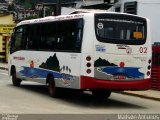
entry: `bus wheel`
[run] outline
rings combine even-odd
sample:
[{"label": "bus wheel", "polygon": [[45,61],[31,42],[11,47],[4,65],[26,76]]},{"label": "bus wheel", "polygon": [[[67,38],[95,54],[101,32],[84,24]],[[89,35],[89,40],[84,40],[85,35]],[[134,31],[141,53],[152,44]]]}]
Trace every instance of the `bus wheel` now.
[{"label": "bus wheel", "polygon": [[111,91],[105,90],[92,90],[92,95],[96,98],[109,98],[111,94]]},{"label": "bus wheel", "polygon": [[49,79],[48,90],[51,97],[57,97],[57,88],[56,88],[54,79],[52,77]]},{"label": "bus wheel", "polygon": [[15,69],[12,74],[12,82],[13,86],[20,86],[21,82],[21,79],[17,78]]}]

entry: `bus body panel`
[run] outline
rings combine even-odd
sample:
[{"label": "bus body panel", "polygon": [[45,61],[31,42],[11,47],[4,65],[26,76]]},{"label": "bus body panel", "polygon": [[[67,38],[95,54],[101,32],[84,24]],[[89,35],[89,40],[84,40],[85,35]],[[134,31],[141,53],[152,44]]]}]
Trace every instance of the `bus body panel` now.
[{"label": "bus body panel", "polygon": [[79,68],[80,68],[80,66],[81,54],[75,53],[71,53],[55,52],[51,52],[33,51],[22,50],[14,53],[10,56],[10,63],[16,67],[17,76],[22,79],[24,80],[28,80],[41,83],[46,85],[46,81],[47,75],[51,74],[54,77],[57,88],[58,87],[70,88],[79,89],[79,83],[80,69],[76,69]]},{"label": "bus body panel", "polygon": [[147,90],[151,87],[150,82],[150,78],[148,79],[142,79],[137,81],[133,80],[132,82],[130,81],[115,81],[100,79],[93,78],[91,77],[81,76],[81,89],[88,89],[93,90],[97,89],[115,91],[131,90]]},{"label": "bus body panel", "polygon": [[[150,88],[150,84],[151,62],[151,45],[150,26],[149,21],[150,20],[146,19],[147,32],[145,33],[147,34],[145,42],[140,45],[116,44],[104,42],[101,42],[97,40],[95,32],[92,33],[94,37],[88,41],[86,40],[84,44],[89,45],[87,48],[86,46],[84,51],[86,51],[89,53],[83,56],[86,56],[81,59],[86,60],[85,64],[83,61],[82,66],[82,68],[85,68],[82,73],[83,73],[81,77],[81,89],[99,89],[120,90],[145,90]],[[94,66],[94,69],[90,68],[91,72],[90,74],[87,74],[86,70],[88,70],[86,66],[87,62],[90,63]],[[91,61],[90,61],[86,61],[87,56],[91,56]],[[89,22],[93,24],[93,19]],[[89,30],[88,32],[86,33],[91,34]],[[92,52],[88,52],[89,51],[94,51],[94,53]],[[94,30],[96,27],[98,26],[94,26]],[[92,40],[94,44],[91,43]],[[93,29],[91,26],[89,27]]]},{"label": "bus body panel", "polygon": [[[82,52],[81,61],[81,76],[87,76],[94,77],[94,66],[93,68],[94,62],[94,57],[93,59],[94,53],[94,22],[93,17],[94,19],[94,14],[89,14],[88,16],[84,16],[85,23],[84,25],[83,38],[82,45],[82,49],[81,54]],[[89,55],[91,58],[90,62],[89,60],[88,62],[86,59]],[[86,69],[91,69],[91,73],[88,74],[86,71],[88,70]],[[92,65],[89,67],[87,67],[87,63],[89,63]]]},{"label": "bus body panel", "polygon": [[[123,90],[129,89],[132,90],[137,90],[144,89],[142,90],[148,89],[150,88],[150,84],[151,64],[151,53],[151,48],[150,27],[149,22],[146,18],[147,25],[146,23],[147,29],[146,35],[146,40],[143,44],[139,45],[137,44],[129,45],[125,43],[126,44],[118,44],[103,42],[98,41],[96,35],[94,35],[94,53],[94,77],[91,81],[91,85],[93,83],[92,89],[97,89],[95,88],[103,89],[107,89],[116,90],[114,89]],[[84,87],[83,80],[82,81],[81,87]],[[82,77],[87,81],[89,78]],[[100,85],[97,87],[93,85],[95,84]],[[113,20],[116,19],[117,18],[113,18]],[[97,27],[95,23],[95,28]]]}]

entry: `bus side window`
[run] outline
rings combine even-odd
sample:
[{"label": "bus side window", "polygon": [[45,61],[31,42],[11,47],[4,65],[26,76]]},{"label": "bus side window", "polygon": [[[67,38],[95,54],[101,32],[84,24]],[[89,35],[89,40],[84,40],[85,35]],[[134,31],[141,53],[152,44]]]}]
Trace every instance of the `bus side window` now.
[{"label": "bus side window", "polygon": [[77,30],[76,38],[76,42],[75,47],[76,51],[80,51],[81,47],[81,38],[82,30],[80,29]]},{"label": "bus side window", "polygon": [[38,43],[40,39],[40,25],[38,24],[34,24],[36,25],[29,25],[27,28],[27,34],[28,38],[27,36],[27,41],[26,48],[29,49],[38,49]]},{"label": "bus side window", "polygon": [[[57,34],[59,37],[58,41],[57,39],[57,44],[56,49],[61,51],[68,52],[66,51],[75,52],[80,52],[81,47],[82,31],[83,25],[83,21],[78,19],[78,20],[67,21],[59,22],[58,23]],[[67,27],[67,31],[66,29]]]},{"label": "bus side window", "polygon": [[81,19],[82,20],[77,20],[76,25],[76,37],[75,50],[78,52],[82,51],[81,50],[82,39],[83,29],[83,20]]},{"label": "bus side window", "polygon": [[50,23],[46,23],[41,25],[41,37],[39,46],[41,50],[44,50],[49,51],[47,50],[51,51],[54,51],[55,49],[57,39],[56,34],[56,22],[52,22]]},{"label": "bus side window", "polygon": [[34,48],[33,45],[33,39],[30,37],[28,37],[27,40],[26,48],[34,49],[32,48]]},{"label": "bus side window", "polygon": [[46,43],[46,48],[49,50],[54,50],[55,46],[55,44],[56,38],[54,37],[48,37],[47,36],[46,41],[45,45]]}]

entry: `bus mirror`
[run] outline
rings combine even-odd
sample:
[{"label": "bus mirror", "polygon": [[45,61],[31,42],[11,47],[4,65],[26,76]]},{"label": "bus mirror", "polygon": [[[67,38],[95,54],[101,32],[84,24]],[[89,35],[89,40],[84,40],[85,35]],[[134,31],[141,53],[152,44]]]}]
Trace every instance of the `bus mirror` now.
[{"label": "bus mirror", "polygon": [[13,41],[14,39],[14,34],[12,32],[10,39],[10,41]]},{"label": "bus mirror", "polygon": [[8,48],[9,46],[9,50],[11,53],[12,49],[12,48],[14,45],[13,46],[15,39],[14,33],[12,33],[9,41]]}]

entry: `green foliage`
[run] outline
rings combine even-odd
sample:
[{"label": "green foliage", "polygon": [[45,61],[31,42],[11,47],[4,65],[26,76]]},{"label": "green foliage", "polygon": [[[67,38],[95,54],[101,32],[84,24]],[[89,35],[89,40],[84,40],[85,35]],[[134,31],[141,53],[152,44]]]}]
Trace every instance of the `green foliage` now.
[{"label": "green foliage", "polygon": [[30,0],[25,0],[24,7],[27,9],[32,8],[32,6],[31,2],[28,1]]},{"label": "green foliage", "polygon": [[37,16],[29,16],[24,19],[26,20],[35,19],[39,17]]},{"label": "green foliage", "polygon": [[8,6],[8,11],[15,11],[15,9],[14,4],[12,4]]}]

